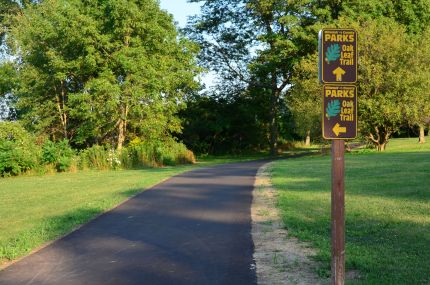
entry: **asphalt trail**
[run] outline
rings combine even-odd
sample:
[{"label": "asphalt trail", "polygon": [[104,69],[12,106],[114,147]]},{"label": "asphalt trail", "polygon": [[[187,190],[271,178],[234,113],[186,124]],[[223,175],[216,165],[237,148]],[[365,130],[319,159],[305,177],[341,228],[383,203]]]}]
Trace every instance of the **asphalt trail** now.
[{"label": "asphalt trail", "polygon": [[172,284],[220,284],[249,285],[256,284],[255,264],[252,257],[253,251],[250,210],[252,199],[252,190],[257,170],[265,161],[230,164],[199,169],[176,176],[146,191],[47,247],[25,258],[0,272],[0,285],[111,285],[148,284],[153,285]]}]

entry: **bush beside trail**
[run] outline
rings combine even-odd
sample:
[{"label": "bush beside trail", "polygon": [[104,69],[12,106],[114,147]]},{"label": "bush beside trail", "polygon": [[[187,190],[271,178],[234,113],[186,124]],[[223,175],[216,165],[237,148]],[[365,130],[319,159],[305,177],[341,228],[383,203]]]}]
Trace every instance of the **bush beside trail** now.
[{"label": "bush beside trail", "polygon": [[35,142],[35,138],[31,135],[18,123],[6,122],[0,123],[0,176],[15,176],[35,168],[40,163],[40,149]]},{"label": "bush beside trail", "polygon": [[2,122],[0,125],[0,176],[4,177],[15,176],[32,171],[39,173],[45,173],[51,171],[61,172],[92,169],[105,170],[126,169],[146,167],[156,167],[171,166],[183,164],[191,164],[195,162],[195,158],[193,152],[187,149],[185,145],[170,138],[162,141],[147,141],[143,142],[138,139],[131,142],[128,147],[124,148],[120,151],[116,150],[109,146],[102,146],[96,145],[78,152],[71,147],[68,140],[64,140],[56,142],[46,140],[42,143],[33,135],[29,133],[17,122]]},{"label": "bush beside trail", "polygon": [[124,148],[120,151],[107,147],[96,145],[81,152],[78,157],[78,167],[81,169],[97,169],[101,170],[114,169],[128,169],[146,167],[155,167],[172,166],[182,164],[191,164],[195,163],[195,157],[192,151],[188,150],[184,144],[171,140],[148,142],[142,142],[139,140],[132,141],[128,147]]}]

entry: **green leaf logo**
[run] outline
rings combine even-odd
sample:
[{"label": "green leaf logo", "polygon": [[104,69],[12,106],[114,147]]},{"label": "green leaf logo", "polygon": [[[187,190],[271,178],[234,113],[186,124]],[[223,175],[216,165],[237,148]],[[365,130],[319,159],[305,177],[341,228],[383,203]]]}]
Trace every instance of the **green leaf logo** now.
[{"label": "green leaf logo", "polygon": [[330,118],[337,116],[341,111],[341,105],[340,100],[334,100],[330,102],[329,102],[326,109],[326,116],[330,121]]},{"label": "green leaf logo", "polygon": [[330,62],[335,61],[340,58],[341,53],[340,50],[340,45],[338,44],[332,44],[332,45],[328,47],[326,54],[326,58],[325,59],[328,64],[330,64]]}]

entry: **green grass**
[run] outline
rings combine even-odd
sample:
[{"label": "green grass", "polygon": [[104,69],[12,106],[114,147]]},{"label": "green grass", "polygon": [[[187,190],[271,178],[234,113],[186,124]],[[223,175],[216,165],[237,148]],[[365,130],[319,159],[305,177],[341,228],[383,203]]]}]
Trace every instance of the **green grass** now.
[{"label": "green grass", "polygon": [[[349,280],[347,284],[429,284],[430,280],[430,142],[419,146],[416,139],[396,139],[389,144],[386,153],[373,153],[357,155],[346,155],[346,270],[358,270],[360,274],[359,280]],[[273,183],[279,191],[278,202],[285,223],[290,234],[303,240],[310,241],[319,252],[317,257],[324,265],[318,272],[323,276],[328,276],[330,272],[330,213],[331,165],[330,156],[324,157],[310,157],[275,162],[273,169]]]},{"label": "green grass", "polygon": [[224,163],[267,158],[266,154],[258,154],[254,155],[229,157],[201,157],[195,165],[180,166],[152,169],[105,171],[81,171],[77,173],[68,173],[39,176],[34,175],[0,179],[0,264],[13,260],[26,254],[37,247],[66,233],[116,205],[128,198],[169,177],[191,169]]}]

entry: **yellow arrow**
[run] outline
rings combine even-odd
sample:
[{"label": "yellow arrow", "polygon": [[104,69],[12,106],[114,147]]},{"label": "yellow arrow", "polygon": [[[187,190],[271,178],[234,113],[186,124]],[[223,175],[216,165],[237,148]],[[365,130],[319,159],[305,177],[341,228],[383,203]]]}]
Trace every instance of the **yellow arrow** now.
[{"label": "yellow arrow", "polygon": [[346,133],[347,131],[346,127],[341,127],[339,123],[338,123],[334,126],[333,131],[336,136],[339,136],[340,133]]},{"label": "yellow arrow", "polygon": [[336,81],[337,81],[341,82],[342,80],[342,76],[347,72],[344,70],[340,67],[336,68],[333,72],[333,73],[336,77]]}]

